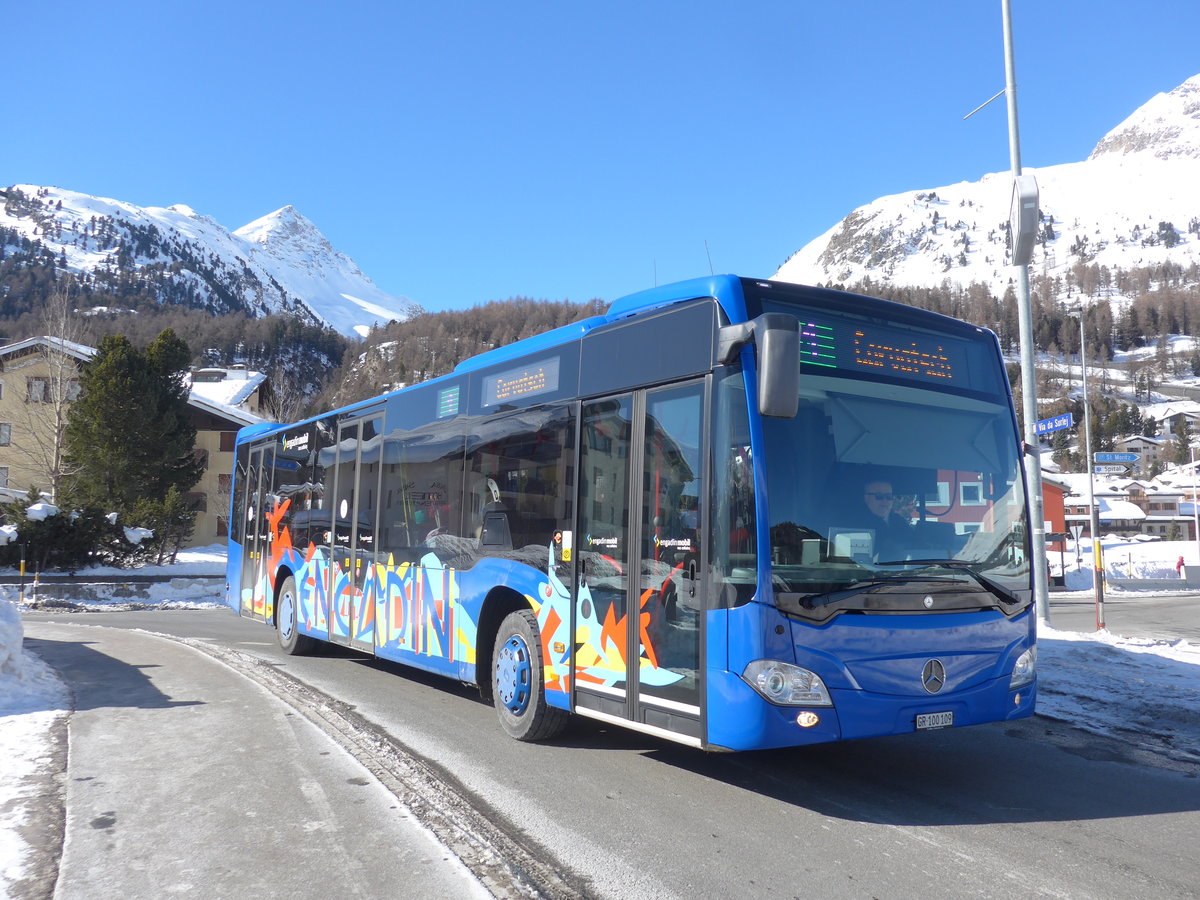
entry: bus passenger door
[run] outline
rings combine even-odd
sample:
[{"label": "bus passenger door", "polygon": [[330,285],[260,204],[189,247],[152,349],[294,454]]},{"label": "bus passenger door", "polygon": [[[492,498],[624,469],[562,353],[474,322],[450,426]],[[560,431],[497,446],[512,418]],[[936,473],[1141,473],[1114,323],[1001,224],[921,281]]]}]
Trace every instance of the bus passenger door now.
[{"label": "bus passenger door", "polygon": [[699,529],[703,494],[702,452],[704,382],[636,392],[582,404],[578,520],[579,559],[575,603],[576,637],[572,659],[576,711],[592,717],[612,720],[643,731],[668,732],[698,745],[703,738],[700,708],[703,607]]},{"label": "bus passenger door", "polygon": [[369,652],[375,652],[375,620],[374,597],[366,595],[363,590],[371,575],[375,559],[379,488],[381,474],[380,453],[382,416],[371,417],[339,423],[334,469],[330,540],[332,565],[330,569],[330,640]]},{"label": "bus passenger door", "polygon": [[245,495],[242,509],[246,518],[242,563],[240,614],[260,619],[266,619],[270,589],[267,583],[267,564],[270,554],[270,540],[268,515],[271,511],[271,491],[275,446],[270,444],[250,448],[245,484]]}]

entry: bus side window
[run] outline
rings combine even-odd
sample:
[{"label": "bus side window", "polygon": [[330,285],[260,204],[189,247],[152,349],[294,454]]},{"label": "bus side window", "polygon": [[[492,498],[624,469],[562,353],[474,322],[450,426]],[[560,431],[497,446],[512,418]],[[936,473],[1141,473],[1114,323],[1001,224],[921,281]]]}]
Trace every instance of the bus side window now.
[{"label": "bus side window", "polygon": [[442,439],[436,426],[410,433],[392,432],[384,440],[382,483],[380,495],[380,558],[386,560],[390,554],[395,561],[418,561],[431,549],[442,560],[453,557],[456,567],[461,564],[462,547],[462,440],[448,434]]},{"label": "bus side window", "polygon": [[469,438],[466,452],[467,520],[469,533],[478,537],[480,553],[519,554],[521,559],[544,568],[546,552],[562,529],[568,527],[572,516],[573,491],[573,420],[570,407],[536,407],[507,415],[502,414],[483,421]]},{"label": "bus side window", "polygon": [[717,400],[713,433],[729,435],[728,441],[714,448],[713,470],[712,534],[709,542],[713,588],[709,593],[717,607],[739,605],[752,599],[757,583],[756,570],[757,564],[756,513],[746,391],[741,371],[727,376],[716,385]]}]

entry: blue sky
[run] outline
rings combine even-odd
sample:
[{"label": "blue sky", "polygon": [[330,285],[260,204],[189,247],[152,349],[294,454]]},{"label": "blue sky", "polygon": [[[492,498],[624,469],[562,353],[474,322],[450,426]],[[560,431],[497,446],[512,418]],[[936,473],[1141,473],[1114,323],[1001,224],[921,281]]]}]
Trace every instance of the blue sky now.
[{"label": "blue sky", "polygon": [[[289,203],[310,219],[382,288],[437,310],[512,297],[604,301],[667,281],[715,271],[764,276],[856,207],[886,194],[965,181],[1010,168],[1003,98],[965,122],[963,116],[1005,86],[1000,0],[830,3],[812,0],[541,2],[260,2],[256,0],[116,0],[108,4],[60,0],[56,3],[6,3],[0,182],[47,184],[151,207],[183,203],[233,229]],[[1200,72],[1200,2],[1165,0],[1139,6],[1124,0],[1013,0],[1022,157],[1031,168],[1083,160],[1101,137],[1149,98]]]}]

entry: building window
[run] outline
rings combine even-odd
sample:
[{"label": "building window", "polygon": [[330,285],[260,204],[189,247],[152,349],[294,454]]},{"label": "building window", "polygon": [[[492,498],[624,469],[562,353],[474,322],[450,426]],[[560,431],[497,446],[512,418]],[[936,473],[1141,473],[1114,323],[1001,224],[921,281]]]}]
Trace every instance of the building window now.
[{"label": "building window", "polygon": [[222,452],[233,452],[235,448],[236,432],[226,432],[220,432],[220,441],[219,450]]},{"label": "building window", "polygon": [[981,482],[965,483],[960,485],[960,501],[963,506],[977,506],[984,505],[985,501],[983,497],[983,486]]},{"label": "building window", "polygon": [[0,446],[10,446],[11,442],[11,423],[0,423]]},{"label": "building window", "polygon": [[946,507],[950,505],[950,487],[949,482],[943,481],[938,481],[936,492],[926,493],[926,506]]},{"label": "building window", "polygon": [[0,487],[8,487],[9,481],[9,467],[3,465],[0,469]]},{"label": "building window", "polygon": [[27,377],[27,393],[26,402],[31,403],[42,403],[49,402],[50,398],[50,381],[48,377]]}]

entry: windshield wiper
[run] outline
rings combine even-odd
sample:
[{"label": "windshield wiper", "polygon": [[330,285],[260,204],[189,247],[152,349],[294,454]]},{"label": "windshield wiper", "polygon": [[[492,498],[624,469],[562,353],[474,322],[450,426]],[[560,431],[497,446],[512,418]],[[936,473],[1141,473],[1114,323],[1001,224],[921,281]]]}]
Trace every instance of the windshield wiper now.
[{"label": "windshield wiper", "polygon": [[887,561],[876,562],[880,566],[893,566],[914,565],[932,567],[938,567],[962,571],[966,573],[986,590],[994,595],[1007,605],[1019,604],[1021,600],[1017,596],[1002,585],[973,568],[976,564],[963,560],[939,558]]},{"label": "windshield wiper", "polygon": [[848,597],[872,592],[872,589],[882,589],[899,584],[920,580],[906,573],[886,573],[876,572],[873,577],[842,583],[817,590],[808,591],[792,589],[790,585],[782,590],[777,586],[776,595],[785,594],[795,599],[805,607],[810,609],[835,603]]}]

